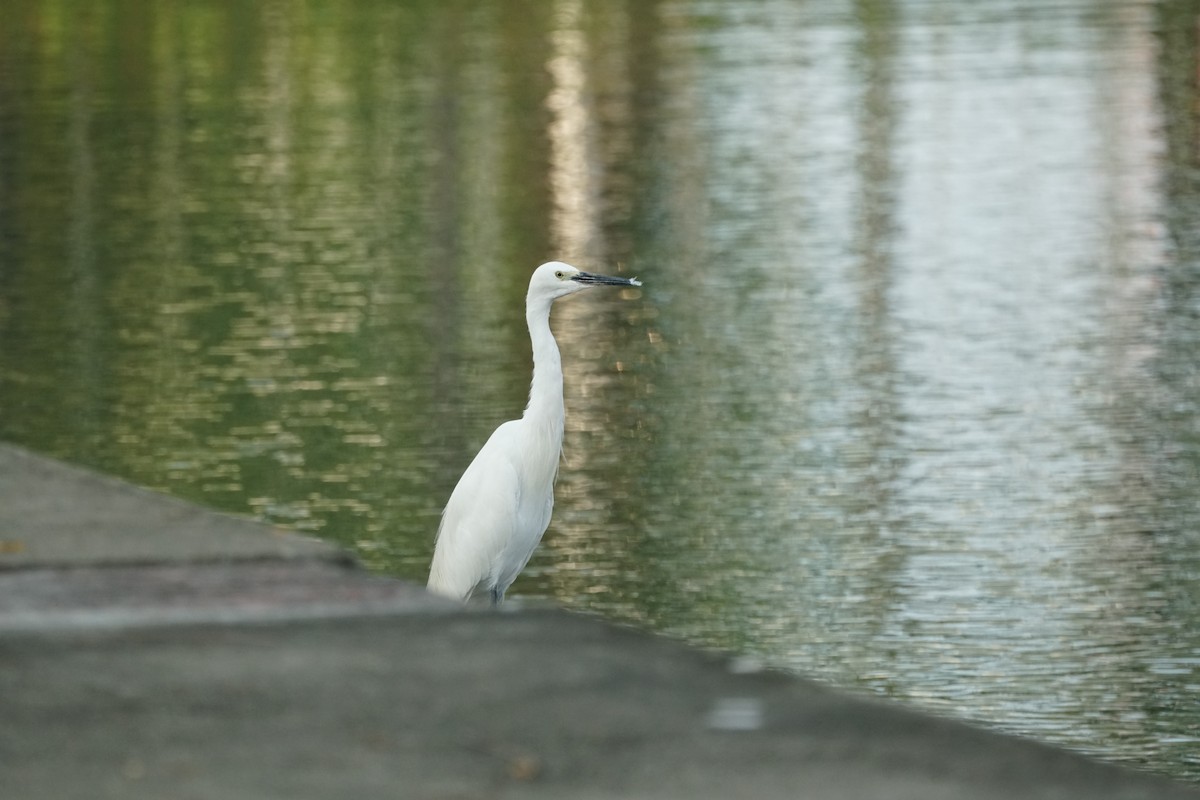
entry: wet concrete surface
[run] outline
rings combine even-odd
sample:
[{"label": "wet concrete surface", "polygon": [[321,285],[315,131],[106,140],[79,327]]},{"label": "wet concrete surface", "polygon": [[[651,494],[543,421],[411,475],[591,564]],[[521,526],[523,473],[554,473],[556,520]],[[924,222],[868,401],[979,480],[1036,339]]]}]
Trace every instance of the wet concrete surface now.
[{"label": "wet concrete surface", "polygon": [[258,559],[316,559],[346,561],[349,556],[331,544],[233,515],[222,514],[85,469],[55,461],[10,445],[0,445],[0,569],[11,567],[96,566],[127,564],[190,563],[207,560],[225,562]]},{"label": "wet concrete surface", "polygon": [[805,797],[810,798],[1200,798],[1195,788],[827,687],[739,660],[553,609],[462,607],[429,596],[418,586],[369,574],[334,547],[193,506],[0,444],[0,541],[10,542],[0,561],[0,798],[465,798],[504,797],[611,798]]}]

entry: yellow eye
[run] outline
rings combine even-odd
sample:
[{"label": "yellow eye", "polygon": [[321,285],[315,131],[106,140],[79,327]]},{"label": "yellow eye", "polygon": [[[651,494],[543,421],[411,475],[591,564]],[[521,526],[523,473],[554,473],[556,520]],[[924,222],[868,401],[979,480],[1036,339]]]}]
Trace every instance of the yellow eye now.
[{"label": "yellow eye", "polygon": [[556,271],[555,274],[556,277],[561,280],[565,277],[565,273],[562,271]]}]

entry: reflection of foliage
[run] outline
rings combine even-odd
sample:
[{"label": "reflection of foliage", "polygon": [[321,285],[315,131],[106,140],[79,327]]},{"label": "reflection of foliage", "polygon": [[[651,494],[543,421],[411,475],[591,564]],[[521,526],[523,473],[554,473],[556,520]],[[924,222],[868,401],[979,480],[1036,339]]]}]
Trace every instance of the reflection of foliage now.
[{"label": "reflection of foliage", "polygon": [[1163,175],[1168,192],[1187,197],[1189,202],[1181,206],[1172,205],[1170,223],[1177,242],[1185,246],[1194,254],[1200,249],[1200,217],[1195,213],[1200,202],[1200,77],[1200,27],[1200,5],[1193,0],[1177,0],[1156,4],[1157,28],[1161,43],[1159,51],[1159,85],[1163,116],[1168,168]]},{"label": "reflection of foliage", "polygon": [[1159,477],[1159,486],[1173,496],[1163,499],[1173,503],[1188,502],[1169,491],[1173,485],[1189,494],[1200,479],[1200,369],[1195,356],[1200,345],[1200,320],[1194,310],[1200,306],[1200,87],[1197,76],[1200,72],[1200,7],[1196,2],[1166,2],[1157,6],[1159,37],[1159,88],[1167,156],[1162,180],[1169,202],[1164,205],[1164,219],[1173,246],[1162,269],[1163,313],[1159,321],[1161,339],[1156,367],[1165,394],[1155,402],[1173,451],[1161,466],[1167,472]]},{"label": "reflection of foliage", "polygon": [[[1162,309],[1157,321],[1159,338],[1155,362],[1156,381],[1152,409],[1157,427],[1152,455],[1157,468],[1154,480],[1160,512],[1147,528],[1163,535],[1163,546],[1174,552],[1196,552],[1200,547],[1200,512],[1195,501],[1196,486],[1200,483],[1200,364],[1196,356],[1200,346],[1200,232],[1200,40],[1200,5],[1193,0],[1179,0],[1157,4],[1159,88],[1166,153],[1162,182],[1167,199],[1163,216],[1172,247],[1161,270]],[[1195,617],[1200,606],[1200,586],[1192,581],[1173,586],[1168,595],[1176,600],[1177,610]]]},{"label": "reflection of foliage", "polygon": [[[524,172],[541,147],[537,125],[512,124],[542,75],[538,49],[502,37],[539,36],[537,26],[497,27],[486,11],[467,4],[382,4],[365,11],[356,3],[316,2],[302,5],[94,3],[81,12],[73,3],[26,3],[8,7],[0,41],[3,61],[0,250],[12,304],[3,307],[3,435],[210,503],[326,532],[354,544],[387,530],[411,530],[417,543],[401,570],[419,573],[436,519],[436,501],[451,478],[424,465],[447,464],[493,422],[478,411],[499,392],[521,406],[524,335],[510,320],[491,319],[496,300],[517,296],[545,243],[508,221],[515,208],[528,212],[539,181],[503,175]],[[490,387],[461,383],[484,363]],[[498,75],[534,77],[505,85]],[[457,330],[458,318],[471,320],[473,330]]]}]

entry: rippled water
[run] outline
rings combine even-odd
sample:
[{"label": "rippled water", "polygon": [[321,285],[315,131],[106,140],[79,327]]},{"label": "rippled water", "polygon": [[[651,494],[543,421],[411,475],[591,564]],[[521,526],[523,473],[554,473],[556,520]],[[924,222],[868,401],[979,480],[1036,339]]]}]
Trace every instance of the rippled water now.
[{"label": "rippled water", "polygon": [[566,363],[568,431],[554,524],[514,595],[537,596],[944,712],[1192,780],[1200,778],[1200,218],[1196,3],[704,2],[287,3],[33,2],[12,3],[0,32],[0,436],[212,505],[294,526],[350,545],[374,568],[423,580],[440,509],[464,466],[497,423],[520,413],[528,386],[529,355],[521,303],[531,268],[551,256],[643,277],[643,291],[592,295],[559,305],[554,322]]}]

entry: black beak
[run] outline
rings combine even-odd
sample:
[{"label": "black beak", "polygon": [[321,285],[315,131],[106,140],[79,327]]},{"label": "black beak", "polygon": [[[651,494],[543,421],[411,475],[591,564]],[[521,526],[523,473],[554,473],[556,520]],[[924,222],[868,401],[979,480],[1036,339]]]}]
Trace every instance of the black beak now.
[{"label": "black beak", "polygon": [[633,279],[607,276],[580,271],[570,279],[576,282],[588,285],[640,286],[642,285],[640,281],[635,278]]}]

